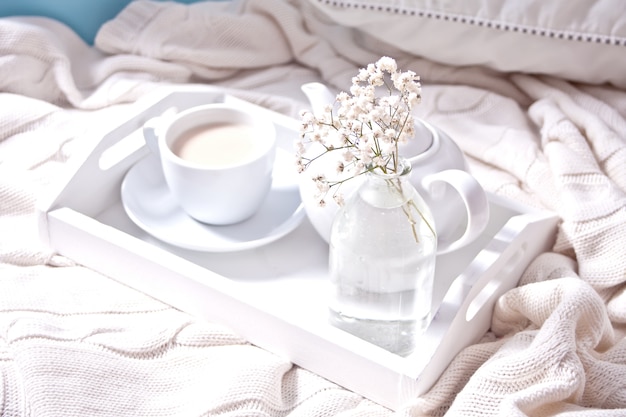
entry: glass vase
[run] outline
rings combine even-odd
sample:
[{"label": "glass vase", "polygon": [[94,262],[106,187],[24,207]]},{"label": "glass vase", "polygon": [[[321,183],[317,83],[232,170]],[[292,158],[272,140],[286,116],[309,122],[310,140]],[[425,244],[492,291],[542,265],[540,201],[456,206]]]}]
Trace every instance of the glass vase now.
[{"label": "glass vase", "polygon": [[409,180],[411,172],[411,164],[405,160],[400,162],[398,173],[385,174],[377,169],[366,173],[363,182],[347,199],[334,220],[330,237],[330,253],[329,262],[331,282],[331,295],[329,303],[331,324],[394,353],[405,356],[413,351],[416,337],[426,328],[430,320],[437,241],[432,213]]}]

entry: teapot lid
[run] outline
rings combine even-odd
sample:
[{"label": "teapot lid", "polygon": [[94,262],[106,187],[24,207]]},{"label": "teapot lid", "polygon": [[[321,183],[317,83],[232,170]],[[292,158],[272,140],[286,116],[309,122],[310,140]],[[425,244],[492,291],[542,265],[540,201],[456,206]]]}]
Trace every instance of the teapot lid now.
[{"label": "teapot lid", "polygon": [[434,139],[434,131],[430,128],[421,120],[416,118],[414,127],[415,131],[415,137],[411,139],[406,143],[400,144],[400,153],[403,157],[410,158],[424,153],[433,145]]}]

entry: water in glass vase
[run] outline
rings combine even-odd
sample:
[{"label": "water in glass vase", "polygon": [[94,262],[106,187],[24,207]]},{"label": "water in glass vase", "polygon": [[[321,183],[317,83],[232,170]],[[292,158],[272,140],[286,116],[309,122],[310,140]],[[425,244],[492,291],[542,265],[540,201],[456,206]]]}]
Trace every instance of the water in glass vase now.
[{"label": "water in glass vase", "polygon": [[341,209],[333,225],[330,242],[330,270],[332,291],[329,303],[331,324],[394,353],[405,355],[413,351],[416,338],[429,324],[435,264],[436,240],[431,212],[412,185],[401,176],[394,179],[392,184],[375,174],[368,174],[366,180]]}]

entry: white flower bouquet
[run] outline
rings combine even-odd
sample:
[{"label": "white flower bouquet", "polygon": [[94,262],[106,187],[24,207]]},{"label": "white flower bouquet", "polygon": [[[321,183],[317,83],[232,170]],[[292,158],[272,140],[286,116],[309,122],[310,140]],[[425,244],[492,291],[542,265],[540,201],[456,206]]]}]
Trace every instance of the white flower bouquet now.
[{"label": "white flower bouquet", "polygon": [[[313,178],[317,186],[319,203],[323,207],[329,191],[334,188],[333,197],[339,205],[343,205],[343,197],[339,190],[341,184],[368,171],[379,170],[384,173],[396,173],[399,168],[399,145],[415,137],[412,107],[421,101],[421,85],[419,76],[411,71],[402,72],[398,70],[396,61],[389,57],[382,57],[376,62],[359,71],[358,75],[353,77],[350,93],[342,92],[337,95],[335,103],[329,103],[322,114],[316,115],[305,110],[302,114],[301,137],[297,144],[296,156],[299,173],[305,171],[315,160],[329,153],[339,152],[341,156],[337,160],[336,171],[343,176],[334,179],[323,173],[316,174]],[[320,149],[318,154],[311,154],[311,149]]]}]

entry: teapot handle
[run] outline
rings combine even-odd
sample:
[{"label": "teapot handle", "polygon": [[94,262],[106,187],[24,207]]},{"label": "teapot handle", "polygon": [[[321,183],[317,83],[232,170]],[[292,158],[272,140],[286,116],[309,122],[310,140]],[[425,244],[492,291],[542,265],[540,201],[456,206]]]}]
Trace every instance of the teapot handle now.
[{"label": "teapot handle", "polygon": [[461,198],[465,207],[467,216],[467,225],[462,235],[456,239],[449,240],[445,238],[439,238],[437,254],[450,252],[460,248],[475,240],[485,229],[489,221],[489,205],[485,191],[475,178],[465,171],[457,169],[449,169],[424,176],[420,185],[428,192],[430,198],[434,201],[441,201],[444,197],[448,183],[458,194]]}]

